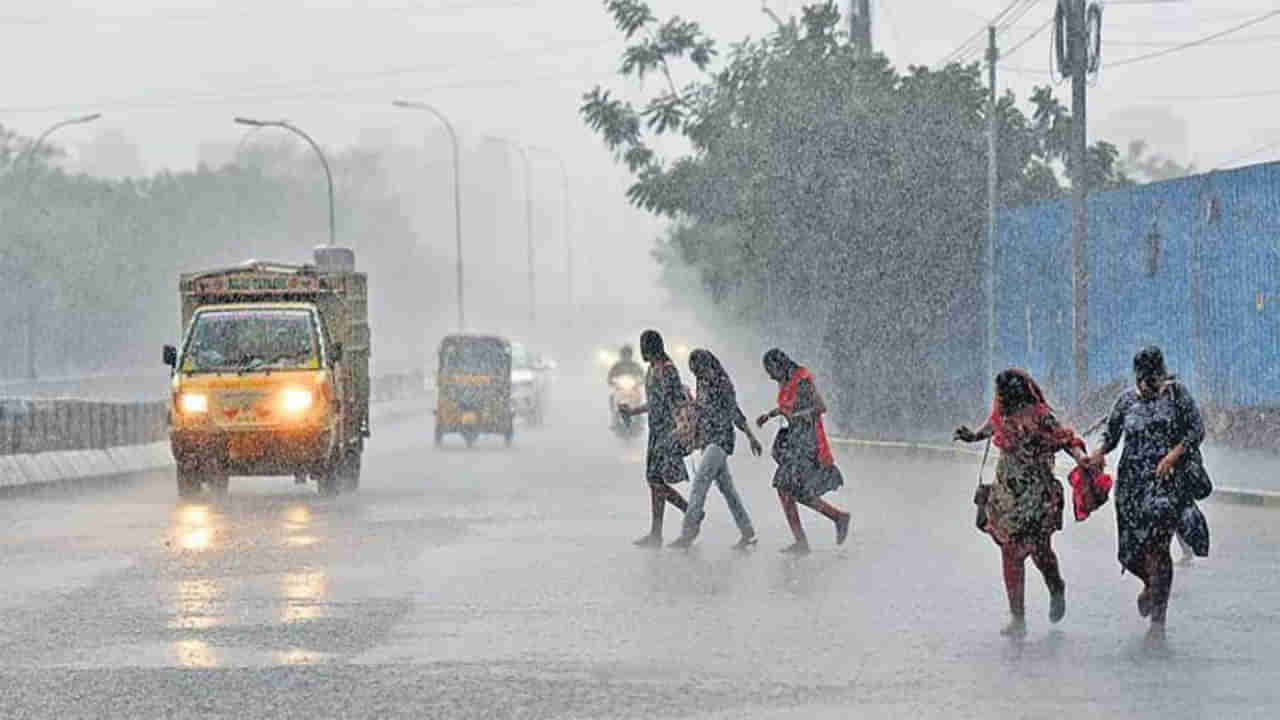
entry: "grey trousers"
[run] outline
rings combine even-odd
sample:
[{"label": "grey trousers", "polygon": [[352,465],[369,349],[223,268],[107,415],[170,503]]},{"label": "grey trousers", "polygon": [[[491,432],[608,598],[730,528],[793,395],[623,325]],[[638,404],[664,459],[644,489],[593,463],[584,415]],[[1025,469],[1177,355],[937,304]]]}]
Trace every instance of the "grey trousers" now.
[{"label": "grey trousers", "polygon": [[749,515],[734,485],[727,463],[728,456],[723,449],[714,444],[708,446],[702,451],[701,458],[693,478],[682,530],[682,537],[694,538],[698,535],[701,523],[705,515],[704,511],[705,501],[711,485],[715,484],[723,495],[736,524],[743,536],[754,536],[755,532]]}]

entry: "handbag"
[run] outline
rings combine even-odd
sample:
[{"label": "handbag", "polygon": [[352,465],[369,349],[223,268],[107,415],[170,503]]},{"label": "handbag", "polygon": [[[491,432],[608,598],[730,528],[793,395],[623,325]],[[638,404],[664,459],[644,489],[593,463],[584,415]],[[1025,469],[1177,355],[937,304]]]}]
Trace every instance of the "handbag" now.
[{"label": "handbag", "polygon": [[675,426],[672,433],[672,442],[682,456],[687,456],[693,453],[696,448],[697,434],[697,414],[695,402],[686,387],[682,403],[678,403],[674,411]]},{"label": "handbag", "polygon": [[775,435],[771,450],[771,456],[778,465],[783,465],[788,451],[787,444],[790,430],[789,426],[780,427]]},{"label": "handbag", "polygon": [[982,482],[982,476],[989,453],[991,441],[988,437],[978,475],[978,480],[974,494],[973,501],[976,506],[975,527],[982,532],[986,532],[988,521],[986,508],[992,485]]},{"label": "handbag", "polygon": [[1181,488],[1192,499],[1197,501],[1206,499],[1213,492],[1213,486],[1208,474],[1203,465],[1203,459],[1198,449],[1188,450],[1181,463],[1180,474]]}]

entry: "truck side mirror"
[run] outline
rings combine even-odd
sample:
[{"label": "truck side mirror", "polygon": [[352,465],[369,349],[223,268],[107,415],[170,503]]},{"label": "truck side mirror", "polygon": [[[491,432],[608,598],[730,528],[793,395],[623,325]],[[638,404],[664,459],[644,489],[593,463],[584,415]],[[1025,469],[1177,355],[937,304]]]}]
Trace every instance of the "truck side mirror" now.
[{"label": "truck side mirror", "polygon": [[164,345],[162,355],[162,360],[164,364],[172,368],[176,368],[177,360],[177,351],[175,347],[171,345]]},{"label": "truck side mirror", "polygon": [[343,353],[343,347],[341,343],[334,342],[329,353],[331,363],[337,363],[342,361]]}]

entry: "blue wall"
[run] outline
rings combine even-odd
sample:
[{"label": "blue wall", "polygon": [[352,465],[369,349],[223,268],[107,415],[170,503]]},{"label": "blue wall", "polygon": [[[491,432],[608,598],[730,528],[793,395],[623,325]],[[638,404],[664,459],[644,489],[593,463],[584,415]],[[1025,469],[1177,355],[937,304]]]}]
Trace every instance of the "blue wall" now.
[{"label": "blue wall", "polygon": [[[1089,384],[1095,388],[1130,376],[1132,355],[1140,346],[1153,343],[1163,347],[1169,367],[1186,381],[1206,405],[1280,407],[1280,162],[1090,195],[1089,202]],[[999,218],[997,313],[997,366],[1017,365],[1028,368],[1062,404],[1076,397],[1072,357],[1071,238],[1069,201],[1003,211]],[[1149,235],[1154,226],[1159,232],[1159,250],[1153,276],[1148,274]],[[1200,260],[1200,293],[1195,295],[1197,249]],[[1200,336],[1196,343],[1196,317],[1200,318]]]}]

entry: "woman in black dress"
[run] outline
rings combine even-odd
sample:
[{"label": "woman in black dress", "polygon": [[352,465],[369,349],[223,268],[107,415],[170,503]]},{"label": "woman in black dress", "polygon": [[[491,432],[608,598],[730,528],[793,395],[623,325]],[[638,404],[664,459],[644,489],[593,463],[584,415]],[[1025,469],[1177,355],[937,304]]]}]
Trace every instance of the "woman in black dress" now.
[{"label": "woman in black dress", "polygon": [[646,479],[649,485],[651,501],[651,531],[634,542],[639,547],[661,547],[666,502],[670,503],[684,512],[687,508],[687,502],[672,485],[684,482],[689,479],[684,460],[685,452],[675,444],[674,434],[676,423],[675,415],[677,407],[688,400],[676,366],[666,352],[661,334],[654,330],[646,330],[641,336],[641,355],[649,367],[646,377],[646,404],[638,408],[619,406],[619,412],[625,417],[648,413],[649,417]]},{"label": "woman in black dress", "polygon": [[1189,391],[1167,372],[1161,350],[1153,345],[1138,352],[1133,361],[1137,388],[1121,394],[1109,416],[1102,444],[1087,460],[1098,471],[1105,464],[1105,455],[1116,448],[1123,436],[1124,448],[1119,465],[1115,492],[1118,533],[1118,558],[1122,568],[1143,579],[1144,588],[1137,598],[1138,611],[1142,617],[1150,617],[1152,635],[1163,635],[1173,575],[1170,544],[1183,510],[1191,500],[1188,486],[1192,473],[1204,473],[1199,448],[1205,434],[1202,417]]}]

